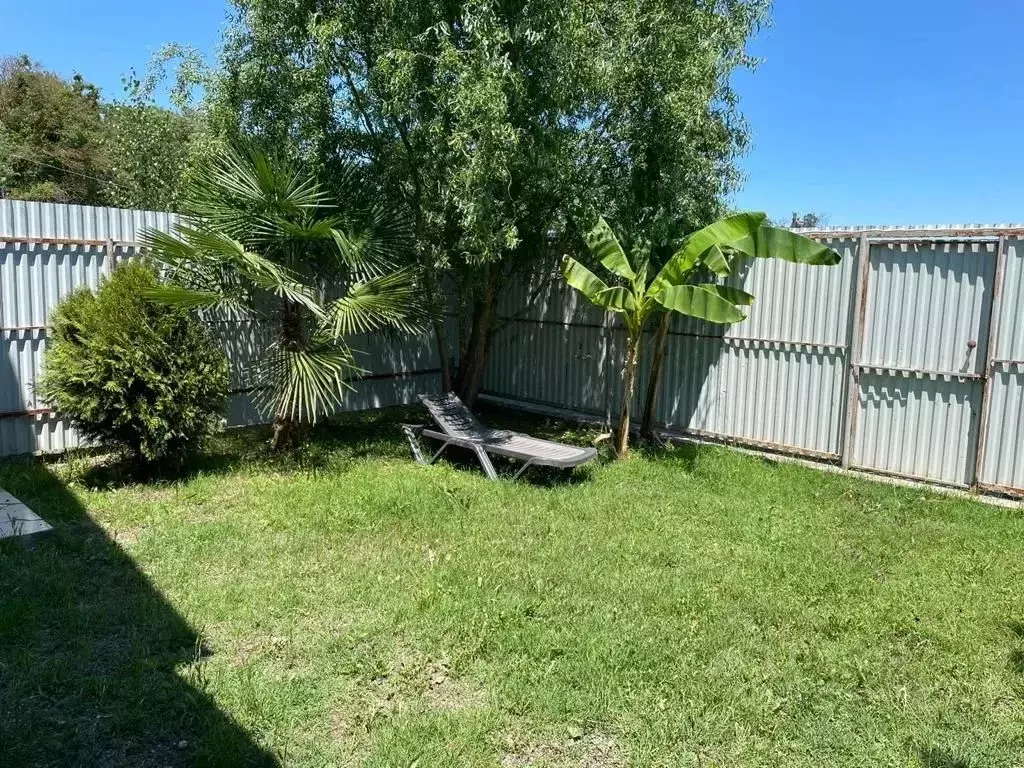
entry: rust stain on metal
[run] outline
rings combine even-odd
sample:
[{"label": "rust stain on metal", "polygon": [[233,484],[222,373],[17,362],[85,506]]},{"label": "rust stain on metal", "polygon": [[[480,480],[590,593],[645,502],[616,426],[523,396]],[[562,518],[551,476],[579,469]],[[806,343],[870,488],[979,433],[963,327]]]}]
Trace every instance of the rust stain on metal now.
[{"label": "rust stain on metal", "polygon": [[30,417],[38,415],[45,415],[53,413],[51,408],[38,408],[37,409],[6,411],[0,411],[0,419]]},{"label": "rust stain on metal", "polygon": [[989,434],[992,380],[995,373],[999,326],[999,317],[1005,274],[1006,252],[1006,236],[1000,236],[996,251],[996,270],[991,301],[989,302],[988,333],[986,353],[989,358],[982,394],[981,418],[975,456],[973,483],[978,484],[983,473],[986,450]]},{"label": "rust stain on metal", "polygon": [[113,250],[119,247],[124,248],[143,248],[141,243],[128,241],[94,240],[71,238],[56,238],[21,236],[0,236],[0,244],[34,244],[47,245],[70,246],[74,245],[96,247]]},{"label": "rust stain on metal", "polygon": [[674,434],[697,437],[708,442],[730,446],[744,446],[767,451],[808,458],[820,461],[833,462],[839,461],[841,454],[835,453],[814,451],[780,443],[775,443],[742,437],[724,435],[691,429],[679,430],[671,430],[662,428],[666,436],[670,437]]},{"label": "rust stain on metal", "polygon": [[980,491],[984,493],[1024,499],[1024,488],[1019,488],[1011,486],[1007,486],[990,484],[983,484],[979,483],[976,487]]}]

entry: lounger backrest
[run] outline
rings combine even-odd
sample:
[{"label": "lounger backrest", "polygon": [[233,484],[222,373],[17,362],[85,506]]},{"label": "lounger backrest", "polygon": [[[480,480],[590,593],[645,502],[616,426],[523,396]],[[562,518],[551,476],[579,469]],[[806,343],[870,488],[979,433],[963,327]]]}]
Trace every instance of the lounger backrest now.
[{"label": "lounger backrest", "polygon": [[453,392],[441,395],[420,395],[419,398],[439,427],[446,433],[454,437],[477,439],[485,438],[489,431],[481,425],[469,410]]}]

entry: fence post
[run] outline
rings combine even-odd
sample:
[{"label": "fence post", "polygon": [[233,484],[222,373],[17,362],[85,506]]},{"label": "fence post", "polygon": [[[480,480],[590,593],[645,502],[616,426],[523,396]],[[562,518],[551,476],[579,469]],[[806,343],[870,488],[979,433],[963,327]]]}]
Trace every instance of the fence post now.
[{"label": "fence post", "polygon": [[107,253],[106,268],[107,277],[110,277],[117,266],[116,261],[116,246],[113,238],[108,238],[106,242],[106,249]]},{"label": "fence post", "polygon": [[610,432],[612,428],[612,418],[613,408],[612,399],[613,373],[614,375],[612,356],[613,346],[612,342],[614,314],[605,310],[602,322],[603,327],[602,334],[602,352],[604,359],[605,399],[605,429]]},{"label": "fence post", "polygon": [[974,469],[974,474],[971,485],[975,487],[979,485],[984,466],[984,457],[988,434],[990,403],[990,392],[994,373],[1000,322],[1006,259],[1006,236],[1001,234],[996,246],[996,265],[992,295],[989,309],[988,334],[986,342],[985,357],[984,381]]},{"label": "fence post", "polygon": [[848,468],[851,464],[856,434],[861,356],[865,319],[870,257],[870,241],[866,232],[860,238],[857,254],[857,269],[853,278],[854,301],[852,321],[849,325],[850,331],[847,346],[849,358],[847,385],[847,397],[845,417],[845,431],[841,448],[841,465]]}]

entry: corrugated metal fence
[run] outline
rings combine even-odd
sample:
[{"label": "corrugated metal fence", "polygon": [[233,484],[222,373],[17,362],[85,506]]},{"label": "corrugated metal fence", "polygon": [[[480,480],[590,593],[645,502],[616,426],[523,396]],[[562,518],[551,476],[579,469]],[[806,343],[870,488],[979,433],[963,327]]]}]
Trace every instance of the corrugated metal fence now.
[{"label": "corrugated metal fence", "polygon": [[[956,486],[1024,494],[1024,228],[1008,226],[815,232],[844,256],[835,268],[805,267],[766,259],[743,265],[729,280],[758,297],[746,322],[725,328],[677,317],[672,326],[656,414],[657,423],[668,430],[835,461],[847,466]],[[36,396],[34,385],[42,367],[49,313],[60,299],[83,284],[94,288],[118,261],[138,253],[138,233],[147,226],[168,230],[175,222],[171,214],[0,200],[0,455],[59,451],[77,444],[77,438]],[[610,418],[617,409],[624,336],[614,317],[600,313],[555,276],[505,292],[485,385],[488,394]],[[346,408],[357,410],[413,401],[416,393],[440,388],[436,350],[426,337],[387,342],[368,337],[353,340],[363,366],[372,373],[347,397]],[[263,329],[253,322],[223,321],[210,324],[231,360],[234,388],[229,417],[232,426],[261,421],[244,389],[244,370],[258,352]],[[646,369],[637,392],[638,405],[646,392]]]},{"label": "corrugated metal fence", "polygon": [[[137,254],[139,233],[147,226],[169,231],[176,219],[172,214],[93,207],[0,200],[0,455],[56,452],[78,445],[78,437],[41,402],[35,392],[35,382],[40,373],[47,342],[47,324],[50,311],[66,294],[84,285],[95,289],[117,262]],[[418,392],[440,388],[436,350],[427,338],[411,338],[394,343],[369,336],[352,339],[352,346],[359,351],[359,363],[371,373],[346,396],[346,410],[358,410],[412,402]],[[260,350],[263,329],[251,321],[223,320],[211,323],[212,330],[227,351],[231,365],[233,389],[228,417],[231,426],[262,422],[245,389],[244,371]]]},{"label": "corrugated metal fence", "polygon": [[[1008,227],[851,230],[808,233],[837,249],[844,257],[837,268],[807,267],[765,259],[744,265],[729,280],[758,297],[746,322],[725,328],[677,317],[672,325],[655,419],[667,430],[835,461],[846,466],[949,485],[1024,494],[1024,228]],[[609,418],[617,407],[624,335],[614,318],[596,310],[555,276],[532,285],[519,285],[505,297],[485,385],[488,394]],[[647,390],[644,370],[637,393],[638,406]]]}]

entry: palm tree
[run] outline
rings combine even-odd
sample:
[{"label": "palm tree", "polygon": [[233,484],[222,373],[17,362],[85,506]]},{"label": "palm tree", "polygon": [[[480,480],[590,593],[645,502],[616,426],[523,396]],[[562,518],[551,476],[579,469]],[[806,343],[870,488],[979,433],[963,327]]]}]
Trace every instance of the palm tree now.
[{"label": "palm tree", "polygon": [[357,204],[358,168],[348,168],[336,186],[350,191],[345,209],[332,204],[317,182],[286,162],[255,151],[230,149],[199,172],[187,192],[183,222],[171,233],[148,230],[142,238],[152,257],[161,265],[166,281],[148,294],[151,299],[211,312],[218,318],[253,319],[269,329],[271,340],[247,374],[255,403],[274,423],[272,446],[280,450],[298,444],[300,424],[313,422],[340,406],[351,381],[363,375],[345,336],[376,331],[418,332],[422,326],[415,271],[396,267],[411,242],[403,218],[380,206],[363,210]]},{"label": "palm tree", "polygon": [[[632,407],[637,369],[640,364],[643,331],[650,317],[660,312],[664,319],[674,312],[721,324],[737,323],[747,318],[742,308],[753,303],[755,297],[743,291],[716,282],[730,274],[732,263],[737,256],[775,258],[808,265],[833,265],[839,263],[840,255],[823,244],[789,231],[769,226],[764,213],[739,213],[719,220],[687,237],[654,278],[648,281],[648,253],[640,248],[634,249],[630,260],[610,226],[602,217],[585,238],[590,252],[612,276],[613,284],[608,284],[582,264],[569,256],[564,257],[562,269],[566,281],[597,307],[622,315],[626,331],[626,346],[622,377],[623,387],[621,412],[615,439],[616,452],[622,458],[628,453]],[[663,323],[656,338],[656,355],[660,358],[663,353],[667,323]],[[652,391],[656,394],[660,359],[652,372]]]}]

